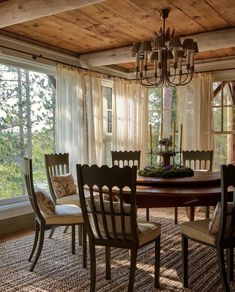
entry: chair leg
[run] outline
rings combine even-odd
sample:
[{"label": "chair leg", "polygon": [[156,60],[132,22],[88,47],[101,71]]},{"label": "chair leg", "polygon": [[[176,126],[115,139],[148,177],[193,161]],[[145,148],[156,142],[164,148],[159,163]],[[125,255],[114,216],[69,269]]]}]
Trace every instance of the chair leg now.
[{"label": "chair leg", "polygon": [[69,228],[69,226],[66,226],[63,232],[63,233],[67,233],[67,232]]},{"label": "chair leg", "polygon": [[29,257],[28,261],[32,261],[31,260],[34,254],[37,244],[38,240],[39,232],[40,227],[38,222],[35,218],[35,234],[34,241],[31,253]]},{"label": "chair leg", "polygon": [[40,225],[39,239],[39,243],[35,258],[30,268],[30,272],[33,271],[34,268],[38,260],[41,253],[43,247],[44,237],[45,227],[44,225]]},{"label": "chair leg", "polygon": [[178,222],[178,209],[176,206],[174,209],[175,213],[174,211],[175,219],[175,223],[177,226]]},{"label": "chair leg", "polygon": [[136,268],[137,252],[137,248],[132,248],[131,251],[131,256],[130,271],[129,284],[128,288],[128,292],[133,292],[134,290],[134,286],[135,272]]},{"label": "chair leg", "polygon": [[92,241],[92,240],[89,239],[90,255],[90,282],[91,280],[90,288],[90,292],[95,292],[96,276],[96,258],[95,249],[95,245]]},{"label": "chair leg", "polygon": [[111,278],[111,271],[110,256],[111,258],[110,252],[110,248],[109,246],[105,246],[106,262],[106,280],[110,280]]},{"label": "chair leg", "polygon": [[190,221],[194,221],[195,213],[195,207],[193,206],[192,205],[189,209],[189,219]]},{"label": "chair leg", "polygon": [[79,242],[79,246],[82,246],[83,238],[83,226],[82,225],[78,225],[78,230]]},{"label": "chair leg", "polygon": [[146,208],[146,221],[149,221],[150,217],[150,212],[149,208]]},{"label": "chair leg", "polygon": [[155,241],[155,279],[154,284],[155,288],[159,288],[160,286],[160,235]]},{"label": "chair leg", "polygon": [[220,273],[223,287],[223,289],[225,292],[229,292],[230,291],[227,279],[225,264],[224,254],[224,250],[220,247],[217,248],[217,253],[219,264]]},{"label": "chair leg", "polygon": [[234,253],[233,248],[230,248],[225,251],[227,251],[227,255],[228,271],[228,276],[227,278],[229,282],[233,281],[234,278],[233,275],[234,257]]},{"label": "chair leg", "polygon": [[209,219],[210,215],[210,208],[211,207],[207,206],[205,208],[205,219]]},{"label": "chair leg", "polygon": [[72,225],[72,239],[71,237],[72,241],[72,254],[75,254],[75,225]]},{"label": "chair leg", "polygon": [[83,249],[82,247],[83,251],[83,268],[87,268],[87,240],[86,233],[84,229],[84,226],[82,226],[83,232]]},{"label": "chair leg", "polygon": [[52,226],[50,233],[48,237],[49,238],[51,239],[55,231],[56,227],[54,226]]},{"label": "chair leg", "polygon": [[182,267],[183,269],[182,273],[183,279],[183,286],[184,288],[188,288],[188,238],[187,238],[182,235],[182,257],[183,263]]}]

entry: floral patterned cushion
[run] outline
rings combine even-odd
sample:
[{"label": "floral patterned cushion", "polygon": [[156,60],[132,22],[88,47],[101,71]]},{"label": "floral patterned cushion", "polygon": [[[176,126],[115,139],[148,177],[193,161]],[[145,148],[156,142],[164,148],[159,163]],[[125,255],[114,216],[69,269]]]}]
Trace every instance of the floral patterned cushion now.
[{"label": "floral patterned cushion", "polygon": [[74,181],[73,177],[71,173],[68,173],[68,174],[56,176],[52,176],[51,179],[53,188],[56,195],[59,198],[66,196],[72,195],[77,193],[77,189],[75,184]]},{"label": "floral patterned cushion", "polygon": [[45,193],[41,191],[38,191],[34,194],[36,195],[36,199],[38,204],[38,206],[40,210],[41,211],[48,215],[54,215],[55,213],[55,204],[53,200]]}]

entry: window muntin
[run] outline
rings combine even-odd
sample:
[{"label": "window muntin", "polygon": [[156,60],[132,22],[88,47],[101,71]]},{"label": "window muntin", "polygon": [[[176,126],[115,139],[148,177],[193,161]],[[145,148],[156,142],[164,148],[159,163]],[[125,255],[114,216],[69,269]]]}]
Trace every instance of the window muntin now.
[{"label": "window muntin", "polygon": [[112,84],[110,83],[105,82],[102,86],[103,108],[103,130],[104,140],[103,138],[104,144],[103,154],[104,159],[104,163],[108,165],[111,165],[111,142],[113,130],[113,93]]}]

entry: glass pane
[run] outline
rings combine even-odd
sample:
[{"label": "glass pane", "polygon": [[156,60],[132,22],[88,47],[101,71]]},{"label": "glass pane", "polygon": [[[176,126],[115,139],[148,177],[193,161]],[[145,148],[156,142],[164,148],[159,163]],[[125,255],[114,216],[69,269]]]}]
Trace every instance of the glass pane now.
[{"label": "glass pane", "polygon": [[215,108],[211,109],[213,110],[213,127],[214,131],[221,131],[221,109],[219,106],[219,108]]},{"label": "glass pane", "polygon": [[103,97],[107,100],[107,109],[112,109],[112,88],[108,87],[104,87],[103,85],[102,90]]},{"label": "glass pane", "polygon": [[107,127],[107,131],[108,133],[112,133],[112,111],[109,111],[107,112],[108,116]]},{"label": "glass pane", "polygon": [[231,83],[226,83],[224,87],[223,92],[224,100],[223,98],[224,105],[233,105],[232,96],[232,88],[230,84]]},{"label": "glass pane", "polygon": [[46,180],[44,160],[44,154],[49,153],[54,151],[54,132],[55,120],[54,116],[55,108],[55,90],[51,85],[50,80],[47,75],[17,68],[0,65],[0,150],[1,154],[0,165],[0,199],[14,197],[26,194],[24,181],[22,171],[22,157],[26,155],[33,158],[34,177],[35,183],[42,187],[46,185]]},{"label": "glass pane", "polygon": [[226,131],[232,131],[233,129],[233,107],[225,107],[223,110],[223,116],[224,114],[223,121],[223,130]]},{"label": "glass pane", "polygon": [[213,169],[216,170],[220,170],[220,165],[222,164],[226,164],[232,162],[233,158],[233,135],[231,134],[215,134],[214,137],[214,156],[213,160],[214,162]]},{"label": "glass pane", "polygon": [[221,105],[221,92],[222,82],[213,82],[213,86],[214,96],[212,104],[213,106],[217,106]]}]

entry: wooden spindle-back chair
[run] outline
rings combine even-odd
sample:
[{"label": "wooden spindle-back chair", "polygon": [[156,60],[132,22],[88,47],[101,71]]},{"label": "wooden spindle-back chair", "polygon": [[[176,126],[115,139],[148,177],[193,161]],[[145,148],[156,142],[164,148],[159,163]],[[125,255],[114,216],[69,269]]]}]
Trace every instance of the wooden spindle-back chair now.
[{"label": "wooden spindle-back chair", "polygon": [[[46,227],[55,226],[72,226],[72,253],[75,254],[75,225],[83,225],[83,220],[81,211],[79,207],[75,206],[71,206],[63,205],[55,206],[55,214],[51,215],[48,215],[41,211],[37,201],[37,199],[33,181],[32,164],[32,160],[24,157],[23,162],[23,169],[25,181],[29,199],[35,215],[35,236],[33,246],[31,253],[29,257],[30,262],[36,250],[36,254],[30,269],[32,272],[40,256],[43,247],[44,239],[44,235]],[[83,267],[86,267],[86,235],[84,232],[83,243]]]},{"label": "wooden spindle-back chair", "polygon": [[[91,291],[95,291],[96,271],[95,245],[106,246],[106,279],[111,279],[110,264],[110,247],[115,247],[127,249],[131,250],[131,265],[128,291],[133,291],[134,281],[134,276],[136,267],[137,249],[142,246],[154,241],[156,246],[155,277],[155,287],[159,286],[159,267],[160,245],[160,225],[155,223],[147,222],[138,224],[137,219],[136,196],[136,178],[137,166],[132,167],[126,166],[122,168],[115,166],[111,168],[105,165],[99,167],[95,165],[90,166],[86,165],[77,165],[77,172],[80,200],[84,221],[84,227],[88,234],[90,246],[91,270]],[[88,189],[90,194],[89,198],[85,197],[84,190],[84,186]],[[106,199],[104,199],[104,191],[106,194]],[[118,196],[118,201],[113,199]],[[125,202],[128,198],[128,204]],[[146,236],[148,231],[148,239]]]},{"label": "wooden spindle-back chair", "polygon": [[[223,291],[229,292],[230,290],[228,282],[233,280],[233,249],[235,246],[235,190],[234,192],[235,184],[235,165],[221,165],[221,185],[222,189],[221,198],[221,213],[214,211],[213,217],[214,223],[218,222],[218,232],[214,234],[209,233],[209,224],[211,224],[210,219],[201,220],[182,223],[180,226],[182,235],[183,277],[183,284],[186,289],[188,286],[188,239],[210,246],[216,249],[220,271]],[[224,250],[227,250],[228,264],[228,273],[226,273],[224,254]],[[233,189],[233,195],[231,188]]]}]

